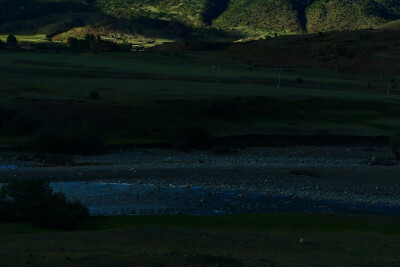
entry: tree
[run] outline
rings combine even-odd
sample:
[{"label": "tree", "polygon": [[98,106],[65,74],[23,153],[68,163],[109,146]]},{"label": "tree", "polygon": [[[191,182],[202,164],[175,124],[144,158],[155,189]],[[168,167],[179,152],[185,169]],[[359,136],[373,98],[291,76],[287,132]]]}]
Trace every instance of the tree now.
[{"label": "tree", "polygon": [[84,38],[85,41],[90,42],[95,41],[95,36],[92,34],[86,34]]},{"label": "tree", "polygon": [[78,49],[78,39],[73,37],[69,37],[67,40],[67,46],[70,48],[76,50],[74,49]]},{"label": "tree", "polygon": [[18,42],[16,37],[14,36],[16,35],[10,34],[9,34],[7,38],[7,43],[12,44],[17,44],[17,42]]},{"label": "tree", "polygon": [[89,216],[89,211],[84,205],[76,201],[69,201],[63,193],[54,193],[49,183],[39,179],[27,179],[25,180],[14,180],[2,187],[0,191],[0,221],[10,221],[27,222],[35,224],[42,227],[69,229],[74,227],[77,220]]},{"label": "tree", "polygon": [[125,39],[124,39],[121,44],[120,47],[121,47],[121,51],[126,52],[131,52],[132,50],[132,44],[130,43]]},{"label": "tree", "polygon": [[397,160],[400,160],[400,133],[397,133],[390,138],[389,143],[390,148],[395,156]]}]

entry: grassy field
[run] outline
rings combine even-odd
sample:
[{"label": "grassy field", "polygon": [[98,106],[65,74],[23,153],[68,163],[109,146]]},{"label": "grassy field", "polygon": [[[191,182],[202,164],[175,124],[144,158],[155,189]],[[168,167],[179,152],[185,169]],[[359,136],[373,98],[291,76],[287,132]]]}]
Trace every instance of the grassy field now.
[{"label": "grassy field", "polygon": [[[31,35],[15,35],[18,41],[22,42],[37,43],[42,43],[47,42],[49,41],[45,34],[33,34]],[[0,35],[0,40],[4,42],[6,42],[8,35]]]},{"label": "grassy field", "polygon": [[[251,265],[289,265],[293,266],[316,265],[334,266],[343,265],[394,265],[399,264],[400,233],[398,229],[399,218],[393,217],[324,215],[271,214],[265,215],[216,216],[211,217],[181,216],[154,216],[93,218],[83,223],[79,231],[62,232],[51,230],[45,230],[22,224],[0,224],[0,263],[7,265],[29,264],[34,265],[75,265],[122,264],[151,265],[164,264],[168,266],[185,265],[202,265],[237,266],[242,264]],[[306,240],[304,244],[300,243],[300,239]],[[98,230],[84,230],[93,228]]]},{"label": "grassy field", "polygon": [[[109,144],[160,142],[173,142],[183,129],[194,127],[205,128],[215,136],[243,134],[334,134],[361,135],[390,135],[399,128],[400,95],[397,86],[397,76],[384,77],[380,75],[339,73],[307,68],[269,68],[256,66],[212,52],[193,52],[181,53],[151,52],[126,54],[120,53],[93,53],[0,51],[0,107],[6,112],[2,119],[1,141],[3,146],[21,144],[38,130],[53,128],[64,130],[88,127],[102,133]],[[94,91],[99,97],[91,97]],[[221,77],[218,83],[218,71]],[[281,79],[278,89],[279,75]]]}]

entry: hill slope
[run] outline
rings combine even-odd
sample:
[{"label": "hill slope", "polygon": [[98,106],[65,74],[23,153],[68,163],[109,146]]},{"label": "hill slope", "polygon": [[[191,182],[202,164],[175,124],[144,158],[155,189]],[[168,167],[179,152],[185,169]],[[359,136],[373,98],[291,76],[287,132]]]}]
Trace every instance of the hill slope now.
[{"label": "hill slope", "polygon": [[297,1],[289,0],[232,0],[226,11],[214,21],[214,26],[222,28],[248,27],[257,28],[263,28],[267,31],[285,33],[302,32],[303,30],[301,16],[296,8],[297,4]]},{"label": "hill slope", "polygon": [[334,0],[317,0],[308,7],[306,12],[307,20],[307,31],[310,32],[340,30],[350,30],[371,28],[375,28],[392,20],[400,17],[400,1],[392,0],[356,0],[352,1]]},{"label": "hill slope", "polygon": [[[112,0],[18,0],[17,5],[15,0],[0,0],[0,33],[18,32],[30,32],[34,33],[44,29],[51,29],[50,34],[56,34],[72,30],[76,27],[82,27],[109,24],[115,25],[132,34],[142,31],[147,35],[150,29],[156,28],[155,32],[150,30],[155,37],[161,32],[165,34],[165,29],[169,27],[173,39],[188,33],[209,31],[215,29],[219,29],[216,34],[224,33],[232,39],[249,37],[256,38],[277,35],[298,33],[339,30],[350,30],[372,28],[378,28],[392,21],[400,19],[400,0]],[[88,14],[92,15],[82,15],[79,19],[68,19],[68,16],[74,18],[80,14]],[[47,20],[50,15],[51,21]],[[175,23],[170,26],[169,22]]]}]

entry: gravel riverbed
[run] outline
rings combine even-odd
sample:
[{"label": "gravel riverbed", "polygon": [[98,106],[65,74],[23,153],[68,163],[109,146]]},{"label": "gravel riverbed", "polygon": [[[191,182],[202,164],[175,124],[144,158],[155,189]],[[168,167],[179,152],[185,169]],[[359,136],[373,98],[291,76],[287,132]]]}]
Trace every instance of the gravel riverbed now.
[{"label": "gravel riverbed", "polygon": [[369,205],[384,205],[392,207],[400,206],[400,165],[391,159],[391,154],[388,149],[380,147],[292,147],[290,148],[254,148],[240,149],[229,155],[219,155],[209,152],[198,151],[180,152],[164,149],[138,149],[131,151],[111,151],[105,155],[87,156],[80,156],[64,159],[59,156],[38,156],[26,154],[3,154],[0,166],[0,179],[3,183],[10,179],[27,178],[43,178],[53,182],[72,181],[99,181],[109,183],[127,183],[133,185],[148,185],[157,188],[179,187],[188,188],[199,187],[211,190],[230,190],[250,193],[254,192],[269,196],[275,196],[314,200],[318,201],[331,200],[344,203],[363,203]]}]

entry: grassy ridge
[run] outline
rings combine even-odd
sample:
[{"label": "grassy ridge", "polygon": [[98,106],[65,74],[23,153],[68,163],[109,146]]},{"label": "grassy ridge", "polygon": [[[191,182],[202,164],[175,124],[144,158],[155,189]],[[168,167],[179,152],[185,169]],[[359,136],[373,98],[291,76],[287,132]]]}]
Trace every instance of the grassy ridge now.
[{"label": "grassy ridge", "polygon": [[[51,33],[62,33],[77,27],[98,25],[100,23],[108,25],[111,31],[126,30],[132,29],[130,34],[137,35],[156,35],[166,30],[170,37],[175,37],[187,27],[192,28],[198,33],[211,29],[217,28],[222,31],[213,33],[223,36],[227,35],[234,39],[239,37],[262,37],[274,35],[323,31],[375,28],[393,20],[400,19],[400,0],[318,0],[314,1],[298,0],[234,0],[230,1],[226,0],[116,0],[112,1],[102,0],[21,0],[15,5],[15,1],[5,0],[0,3],[0,24],[4,24],[8,27],[0,26],[0,32],[7,33],[13,32],[18,33],[24,30],[29,30],[33,33],[43,31],[42,27],[52,27]],[[142,29],[147,28],[159,29],[162,24],[167,24],[161,30],[154,32]],[[106,20],[102,17],[104,14],[121,20]],[[86,15],[75,19],[73,17],[86,12]],[[169,25],[165,22],[173,22],[178,23]],[[94,13],[89,16],[87,12]]]}]

